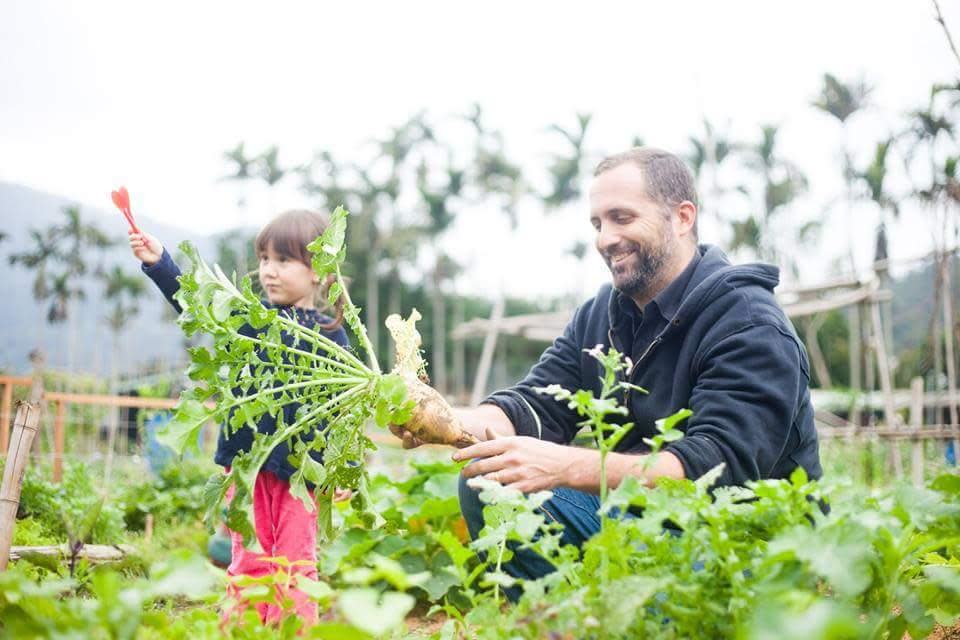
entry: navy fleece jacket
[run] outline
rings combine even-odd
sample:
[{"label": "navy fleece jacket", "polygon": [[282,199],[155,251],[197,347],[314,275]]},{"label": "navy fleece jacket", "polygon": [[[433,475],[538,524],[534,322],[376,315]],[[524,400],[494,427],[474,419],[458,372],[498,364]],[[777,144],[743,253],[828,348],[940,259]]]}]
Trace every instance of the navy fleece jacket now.
[{"label": "navy fleece jacket", "polygon": [[523,380],[513,387],[494,393],[484,401],[502,408],[519,434],[565,444],[575,439],[578,417],[563,404],[533,390],[550,384],[599,392],[600,365],[584,349],[613,346],[634,361],[628,381],[649,391],[648,395],[632,392],[621,398],[630,411],[622,422],[633,421],[635,426],[616,447],[620,453],[643,453],[646,449],[642,439],[656,434],[655,421],[686,407],[694,414],[679,427],[686,435],[665,447],[681,461],[687,478],[696,478],[722,462],[724,466],[719,485],[738,485],[750,480],[788,477],[798,465],[813,479],[822,475],[809,391],[809,366],[806,351],[772,293],[779,280],[778,268],[765,264],[731,265],[720,249],[703,244],[685,271],[641,311],[629,298],[607,284],[576,311],[570,323]]},{"label": "navy fleece jacket", "polygon": [[[180,269],[165,249],[161,258],[155,265],[142,265],[142,269],[158,287],[177,312],[181,312],[181,308],[173,296],[179,289]],[[225,429],[221,426],[214,460],[218,465],[229,467],[237,454],[242,451],[249,451],[252,446],[254,434],[251,428],[244,426],[228,436]],[[271,472],[281,479],[287,482],[295,470],[287,459],[290,454],[289,447],[285,442],[275,447],[261,470]],[[264,301],[264,305],[286,311],[302,325],[311,328],[319,324],[327,324],[332,320],[314,309],[276,306]],[[276,419],[267,412],[258,420],[257,427],[260,433],[271,434],[276,431]],[[323,331],[322,333],[342,346],[349,347],[349,342],[343,327],[332,331]],[[293,424],[300,403],[289,403],[283,407],[285,424]],[[243,334],[253,336],[258,332],[246,324],[239,330]],[[292,346],[293,338],[285,333],[281,333],[282,339],[285,344]],[[320,452],[312,452],[311,455],[320,461]]]}]

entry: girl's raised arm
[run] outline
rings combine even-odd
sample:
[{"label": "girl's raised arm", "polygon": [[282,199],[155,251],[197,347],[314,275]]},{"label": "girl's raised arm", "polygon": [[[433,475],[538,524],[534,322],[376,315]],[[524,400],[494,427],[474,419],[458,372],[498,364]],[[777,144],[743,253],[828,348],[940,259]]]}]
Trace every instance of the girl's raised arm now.
[{"label": "girl's raised arm", "polygon": [[179,283],[178,279],[181,274],[180,270],[157,238],[145,232],[128,230],[130,246],[133,253],[142,263],[142,270],[158,287],[168,301],[179,314],[183,310],[173,297],[179,288]]}]

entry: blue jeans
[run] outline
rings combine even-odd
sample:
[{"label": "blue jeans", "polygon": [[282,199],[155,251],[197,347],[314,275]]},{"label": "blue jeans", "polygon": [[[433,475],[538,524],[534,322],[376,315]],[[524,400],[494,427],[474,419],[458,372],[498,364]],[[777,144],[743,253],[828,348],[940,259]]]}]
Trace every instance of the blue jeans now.
[{"label": "blue jeans", "polygon": [[[557,488],[552,491],[553,495],[537,511],[546,517],[547,522],[559,523],[563,528],[561,539],[562,544],[581,547],[585,541],[600,531],[601,522],[597,512],[600,506],[598,496],[566,488]],[[535,580],[554,571],[554,567],[543,557],[528,549],[518,549],[515,544],[510,546],[514,553],[513,559],[503,565],[505,572],[514,577],[525,580]],[[476,539],[484,525],[483,514],[483,504],[479,497],[479,492],[469,487],[464,477],[460,475],[459,486],[460,507],[472,539]],[[504,591],[513,602],[519,598],[521,591],[515,587]],[[628,513],[625,517],[635,517]]]}]

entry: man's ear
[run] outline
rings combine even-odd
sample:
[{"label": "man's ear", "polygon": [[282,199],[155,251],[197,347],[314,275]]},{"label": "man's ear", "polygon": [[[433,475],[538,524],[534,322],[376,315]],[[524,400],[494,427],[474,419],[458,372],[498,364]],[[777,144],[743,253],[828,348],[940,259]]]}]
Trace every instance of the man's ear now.
[{"label": "man's ear", "polygon": [[676,208],[676,217],[674,218],[675,230],[678,237],[691,236],[696,225],[698,213],[697,207],[692,202],[684,200]]}]

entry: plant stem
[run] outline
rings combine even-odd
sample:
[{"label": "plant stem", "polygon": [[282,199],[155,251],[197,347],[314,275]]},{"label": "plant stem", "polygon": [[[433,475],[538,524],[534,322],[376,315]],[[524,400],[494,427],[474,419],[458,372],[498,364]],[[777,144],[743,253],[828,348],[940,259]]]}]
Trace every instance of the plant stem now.
[{"label": "plant stem", "polygon": [[240,339],[252,342],[261,346],[277,348],[292,353],[320,362],[327,364],[333,367],[337,367],[354,374],[369,377],[372,372],[368,369],[366,370],[360,369],[350,364],[291,347],[281,343],[275,343],[237,333],[236,337]]},{"label": "plant stem", "polygon": [[[369,357],[370,363],[370,367],[375,374],[381,374],[381,369],[374,350],[365,330],[357,336]],[[344,306],[355,309],[355,305],[353,303],[346,286],[343,280],[339,265],[336,266],[336,277],[341,289],[341,294],[344,298]]]},{"label": "plant stem", "polygon": [[496,565],[496,571],[498,575],[498,582],[495,583],[494,599],[499,605],[500,599],[500,592],[499,575],[501,572],[502,561],[505,551],[506,543],[507,541],[505,536],[499,547],[498,552],[498,557]]},{"label": "plant stem", "polygon": [[340,355],[351,364],[359,368],[366,368],[365,364],[342,345],[339,344],[318,332],[306,327],[287,317],[278,313],[277,319],[283,324],[288,327],[291,333],[301,333],[310,336],[325,346],[328,353],[332,351]]}]

